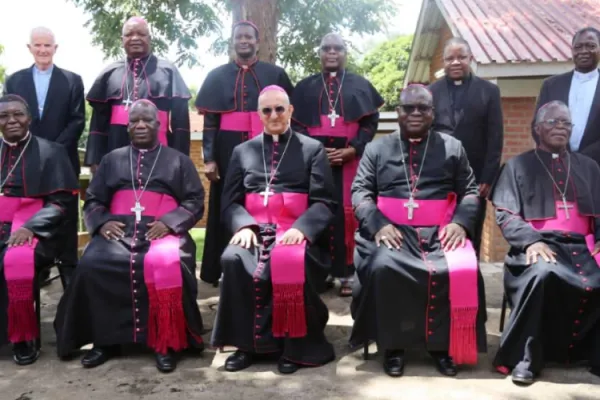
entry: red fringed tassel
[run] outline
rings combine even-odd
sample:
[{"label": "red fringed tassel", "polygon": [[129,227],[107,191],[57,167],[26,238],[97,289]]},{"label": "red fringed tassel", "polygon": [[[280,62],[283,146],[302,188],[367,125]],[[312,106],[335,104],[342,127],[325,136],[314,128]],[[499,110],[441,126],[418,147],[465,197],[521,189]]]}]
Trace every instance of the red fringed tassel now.
[{"label": "red fringed tassel", "polygon": [[[179,351],[187,347],[187,325],[183,308],[182,299],[182,288],[171,288],[166,289],[156,290],[155,315],[154,321],[149,320],[148,331],[154,330],[155,336],[151,339],[150,334],[148,337],[148,346],[157,352],[165,355],[169,349]],[[154,307],[151,304],[150,308]]]},{"label": "red fringed tassel", "polygon": [[147,284],[148,302],[149,305],[148,310],[147,338],[147,342],[150,347],[154,346],[157,340],[157,330],[158,300],[154,284]]},{"label": "red fringed tassel", "polygon": [[345,233],[344,233],[346,252],[346,263],[349,265],[353,264],[354,258],[354,252],[355,242],[354,238],[355,232],[358,228],[358,223],[355,217],[352,207],[344,207],[344,211]]},{"label": "red fringed tassel", "polygon": [[478,356],[476,332],[476,324],[477,308],[467,308],[463,309],[451,309],[450,343],[449,354],[453,359],[457,365],[476,365]]},{"label": "red fringed tassel", "polygon": [[273,285],[273,315],[272,332],[274,337],[285,337],[287,332],[289,338],[306,337],[307,331],[304,298],[304,284],[279,284]]},{"label": "red fringed tassel", "polygon": [[34,341],[38,336],[38,326],[33,297],[33,280],[22,280],[18,281],[7,281],[8,297],[8,338],[11,343],[16,343],[26,341]]}]

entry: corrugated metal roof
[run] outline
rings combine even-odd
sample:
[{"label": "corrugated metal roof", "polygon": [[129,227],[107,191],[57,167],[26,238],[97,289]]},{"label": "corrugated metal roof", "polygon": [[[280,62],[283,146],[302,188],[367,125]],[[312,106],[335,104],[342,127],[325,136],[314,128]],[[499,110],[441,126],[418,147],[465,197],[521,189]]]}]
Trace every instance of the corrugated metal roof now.
[{"label": "corrugated metal roof", "polygon": [[567,61],[571,59],[571,42],[573,34],[579,29],[586,26],[600,27],[600,0],[436,0],[438,7],[454,34],[468,41],[478,64],[525,62],[538,62]]}]

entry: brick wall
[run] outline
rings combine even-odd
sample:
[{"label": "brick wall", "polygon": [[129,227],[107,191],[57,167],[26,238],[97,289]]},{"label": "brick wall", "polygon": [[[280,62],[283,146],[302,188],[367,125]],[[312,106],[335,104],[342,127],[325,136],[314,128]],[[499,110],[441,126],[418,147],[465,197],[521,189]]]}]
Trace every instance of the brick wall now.
[{"label": "brick wall", "polygon": [[208,205],[210,189],[210,185],[208,180],[204,174],[204,166],[202,154],[202,141],[194,140],[191,143],[190,156],[195,165],[198,172],[201,178],[204,187],[205,193],[205,209],[203,219],[199,221],[196,227],[205,227],[207,217],[208,213]]}]

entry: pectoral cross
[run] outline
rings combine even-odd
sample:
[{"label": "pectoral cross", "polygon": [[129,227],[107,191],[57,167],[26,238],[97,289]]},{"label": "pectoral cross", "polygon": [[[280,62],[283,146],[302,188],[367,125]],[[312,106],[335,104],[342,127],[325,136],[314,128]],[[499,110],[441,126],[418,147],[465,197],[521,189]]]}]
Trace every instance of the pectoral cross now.
[{"label": "pectoral cross", "polygon": [[413,219],[413,213],[415,208],[418,209],[419,207],[418,203],[415,202],[413,196],[411,195],[408,202],[403,204],[404,207],[408,209],[408,219],[411,220]]},{"label": "pectoral cross", "polygon": [[133,102],[128,96],[126,100],[125,98],[122,103],[123,105],[124,103],[125,107],[126,111]]},{"label": "pectoral cross", "polygon": [[566,199],[563,195],[562,199],[562,203],[564,204],[558,206],[558,208],[561,208],[565,210],[565,215],[566,219],[570,219],[570,217],[568,209],[574,208],[573,207],[573,205],[568,205]]},{"label": "pectoral cross", "polygon": [[333,109],[327,117],[330,119],[331,123],[331,127],[334,127],[336,122],[337,118],[339,118],[339,116],[334,109]]},{"label": "pectoral cross", "polygon": [[268,201],[269,197],[270,196],[274,195],[274,192],[271,191],[269,185],[267,185],[264,191],[260,192],[259,194],[263,196],[263,205],[266,207],[268,205]]},{"label": "pectoral cross", "polygon": [[140,222],[142,213],[145,209],[139,202],[136,202],[134,207],[132,209],[131,207],[131,212],[135,214],[136,222]]}]

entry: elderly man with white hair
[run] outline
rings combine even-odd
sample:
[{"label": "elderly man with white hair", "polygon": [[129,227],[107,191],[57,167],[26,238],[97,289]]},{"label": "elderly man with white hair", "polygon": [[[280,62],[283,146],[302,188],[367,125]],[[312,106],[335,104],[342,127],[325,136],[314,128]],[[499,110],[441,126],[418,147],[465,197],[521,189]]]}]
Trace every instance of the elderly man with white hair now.
[{"label": "elderly man with white hair", "polygon": [[[77,145],[84,128],[85,120],[84,88],[81,76],[70,71],[60,68],[52,62],[58,46],[50,29],[43,27],[36,27],[31,32],[28,47],[34,59],[34,64],[11,75],[6,82],[4,89],[6,94],[17,94],[26,100],[32,115],[30,130],[33,135],[61,144],[65,149],[75,173],[79,176],[80,166]],[[64,249],[59,258],[59,267],[64,284],[68,283],[73,269],[77,264],[77,249],[78,245],[77,234],[78,204],[75,200],[66,211],[68,215],[69,222],[65,230]],[[49,270],[45,270],[43,274],[47,274]]]},{"label": "elderly man with white hair", "polygon": [[233,152],[225,180],[221,207],[224,224],[234,235],[221,258],[223,273],[219,306],[213,332],[212,344],[217,347],[232,346],[238,350],[226,360],[225,371],[238,371],[248,367],[259,357],[272,356],[279,358],[278,369],[280,373],[292,373],[302,366],[319,366],[334,360],[334,347],[325,339],[324,331],[328,318],[328,309],[318,295],[308,277],[319,268],[325,268],[330,259],[327,246],[323,246],[320,239],[334,215],[337,205],[334,196],[335,187],[325,148],[316,140],[290,130],[290,119],[293,109],[285,90],[278,86],[267,86],[261,93],[258,100],[258,111],[265,128],[262,134],[237,146]]}]

